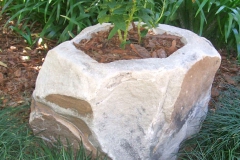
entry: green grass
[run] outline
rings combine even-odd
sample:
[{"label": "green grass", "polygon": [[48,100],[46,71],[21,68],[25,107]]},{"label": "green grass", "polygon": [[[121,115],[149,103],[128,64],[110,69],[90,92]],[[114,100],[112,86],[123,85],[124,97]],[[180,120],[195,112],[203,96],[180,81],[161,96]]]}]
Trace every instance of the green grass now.
[{"label": "green grass", "polygon": [[210,111],[206,119],[202,125],[201,131],[192,138],[186,141],[182,144],[182,148],[179,153],[179,159],[192,160],[239,160],[240,158],[240,89],[230,85],[225,85],[227,90],[223,91],[218,100],[215,104],[216,108],[216,111]]},{"label": "green grass", "polygon": [[[53,145],[47,144],[39,138],[34,136],[28,124],[29,109],[29,105],[23,105],[16,107],[9,107],[0,109],[0,159],[5,160],[76,160],[74,159],[81,160],[88,160],[92,159],[90,154],[86,154],[85,150],[82,144],[79,144],[79,149],[75,152],[71,146],[64,147],[59,141]],[[96,159],[103,159],[103,157],[99,157]]]}]

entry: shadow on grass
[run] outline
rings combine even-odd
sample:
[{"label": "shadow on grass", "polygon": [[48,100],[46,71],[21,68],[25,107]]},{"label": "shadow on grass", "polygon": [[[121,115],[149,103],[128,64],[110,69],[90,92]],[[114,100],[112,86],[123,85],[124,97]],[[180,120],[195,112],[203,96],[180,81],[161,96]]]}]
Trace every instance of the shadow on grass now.
[{"label": "shadow on grass", "polygon": [[190,139],[185,141],[182,145],[180,150],[178,159],[185,160],[240,160],[240,89],[230,85],[226,85],[226,90],[222,92],[217,102],[215,103],[216,109],[215,111],[209,111],[206,119],[202,125],[201,131]]},{"label": "shadow on grass", "polygon": [[[75,152],[72,147],[65,147],[59,142],[52,145],[46,144],[43,140],[39,138],[34,136],[28,124],[29,109],[29,105],[23,105],[16,107],[8,107],[0,110],[0,155],[1,159],[6,160],[17,160],[15,159],[24,160],[76,160],[88,160],[92,159],[91,155],[87,154],[84,149],[82,144],[79,144],[79,149]],[[96,159],[103,159],[103,157],[99,157]]]}]

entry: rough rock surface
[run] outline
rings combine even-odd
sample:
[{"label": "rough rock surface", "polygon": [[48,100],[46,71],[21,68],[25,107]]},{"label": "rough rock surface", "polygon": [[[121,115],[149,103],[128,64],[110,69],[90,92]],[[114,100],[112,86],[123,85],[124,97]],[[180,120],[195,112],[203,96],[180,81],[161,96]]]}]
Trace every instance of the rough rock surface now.
[{"label": "rough rock surface", "polygon": [[30,123],[35,133],[46,140],[53,141],[60,137],[63,142],[68,138],[75,146],[78,141],[82,140],[86,148],[95,154],[97,150],[108,155],[111,159],[118,160],[136,160],[141,159],[148,160],[168,160],[175,159],[180,143],[186,138],[199,131],[200,124],[205,118],[208,108],[211,88],[214,76],[220,64],[220,56],[209,41],[189,31],[166,25],[161,25],[153,31],[160,34],[166,33],[181,36],[185,46],[175,52],[167,58],[155,58],[132,60],[122,60],[104,64],[97,62],[81,51],[76,49],[72,42],[78,43],[81,39],[89,37],[92,33],[100,30],[109,28],[110,24],[104,24],[91,27],[84,30],[72,40],[63,43],[49,51],[37,79],[36,86],[33,96],[33,100],[31,108]]}]

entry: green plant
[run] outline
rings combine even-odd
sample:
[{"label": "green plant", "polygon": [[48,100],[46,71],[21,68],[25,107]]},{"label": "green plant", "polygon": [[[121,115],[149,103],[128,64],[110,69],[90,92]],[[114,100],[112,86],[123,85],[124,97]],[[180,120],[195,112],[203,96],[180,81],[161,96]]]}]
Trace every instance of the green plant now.
[{"label": "green plant", "polygon": [[[205,20],[207,25],[204,29],[207,34],[203,34],[203,36],[207,36],[215,42],[218,46],[224,44],[228,47],[236,46],[236,49],[238,57],[239,63],[240,61],[240,30],[240,0],[236,0],[232,1],[226,0],[219,1],[211,0],[201,2],[201,3],[196,0],[197,5],[198,4],[199,8],[197,13],[195,14],[198,14],[199,10],[202,10],[206,12],[202,15]],[[213,31],[216,30],[212,24],[217,23],[217,31]],[[215,34],[220,35],[217,37],[213,37],[212,33],[213,34]],[[215,17],[211,16],[211,14],[215,14]],[[220,43],[216,43],[220,38]]]},{"label": "green plant", "polygon": [[32,46],[34,43],[32,39],[32,37],[30,29],[28,27],[26,28],[26,32],[23,31],[14,26],[10,26],[10,28],[19,34],[25,39],[28,44],[28,45]]},{"label": "green plant", "polygon": [[[170,1],[166,1],[164,12],[163,16],[160,22],[163,23],[177,26],[183,28],[191,30],[198,34],[207,38],[218,48],[222,47],[223,45],[227,48],[231,48],[236,45],[235,49],[237,52],[238,59],[240,63],[240,4],[240,0],[172,0]],[[161,0],[160,2],[155,4],[161,4]],[[157,8],[160,5],[156,5]]]},{"label": "green plant", "polygon": [[239,159],[240,155],[240,111],[240,89],[230,85],[226,85],[227,90],[222,93],[218,101],[215,105],[216,105],[216,111],[210,111],[206,119],[202,125],[201,131],[192,138],[188,140],[183,143],[182,148],[179,153],[179,159],[194,160],[192,159],[205,160],[224,160],[228,159],[235,160]]},{"label": "green plant", "polygon": [[121,45],[124,48],[127,42],[128,29],[131,23],[135,21],[138,21],[138,27],[137,27],[139,38],[139,43],[141,40],[141,35],[143,36],[148,32],[140,30],[143,25],[142,26],[142,22],[146,24],[146,26],[150,27],[150,28],[155,26],[156,24],[154,20],[154,16],[152,10],[150,9],[152,9],[154,5],[154,1],[150,0],[101,0],[103,1],[99,1],[100,13],[99,11],[98,19],[99,23],[109,22],[113,24],[113,28],[110,32],[108,38],[109,39],[113,37],[116,33],[118,34]]},{"label": "green plant", "polygon": [[[2,0],[1,3],[2,9],[0,15],[4,14],[9,15],[10,18],[7,21],[5,28],[11,21],[15,21],[15,30],[19,33],[26,38],[26,34],[22,34],[18,31],[23,28],[22,32],[28,25],[32,33],[37,32],[41,38],[46,37],[52,39],[58,39],[58,42],[62,42],[68,40],[72,36],[79,32],[86,27],[91,25],[97,23],[96,17],[97,17],[98,6],[94,4],[96,4],[97,0],[93,1],[83,0],[82,1],[76,0],[67,0],[69,1],[61,0],[54,0],[56,1],[50,0]],[[36,27],[33,25],[34,23],[42,25],[40,31],[38,26]],[[17,26],[23,26],[20,28]],[[20,29],[17,31],[16,28]]]}]

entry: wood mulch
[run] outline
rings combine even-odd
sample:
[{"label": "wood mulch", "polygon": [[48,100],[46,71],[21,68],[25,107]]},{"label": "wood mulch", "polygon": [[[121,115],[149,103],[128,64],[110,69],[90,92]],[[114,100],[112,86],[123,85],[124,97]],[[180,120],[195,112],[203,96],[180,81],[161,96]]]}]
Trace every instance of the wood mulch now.
[{"label": "wood mulch", "polygon": [[120,47],[121,42],[119,40],[118,35],[116,35],[108,41],[108,36],[111,29],[106,31],[101,31],[92,34],[92,39],[85,39],[79,42],[78,44],[74,43],[75,47],[83,51],[91,57],[97,61],[101,63],[107,63],[118,60],[142,59],[143,58],[165,58],[169,56],[174,52],[185,45],[180,41],[181,37],[176,36],[172,35],[167,35],[166,33],[161,35],[156,35],[152,32],[149,32],[146,36],[142,38],[140,43],[138,42],[139,36],[136,27],[132,27],[134,28],[129,31],[127,41],[130,43],[127,43],[124,49]]},{"label": "wood mulch", "polygon": [[[0,17],[0,109],[7,106],[17,106],[26,102],[30,102],[32,93],[34,89],[37,76],[46,55],[47,51],[57,45],[56,41],[45,40],[42,42],[31,47],[24,41],[22,37],[13,32],[9,29],[3,28],[6,21],[7,17]],[[159,58],[165,58],[184,45],[179,41],[179,37],[168,35],[163,35],[161,36],[149,34],[146,38],[143,39],[140,45],[136,43],[138,38],[136,35],[136,31],[132,30],[130,33],[129,39],[134,43],[128,44],[123,51],[116,43],[120,44],[115,36],[112,42],[106,40],[107,33],[101,32],[99,37],[89,41],[87,40],[83,41],[79,44],[75,44],[75,46],[84,50],[93,58],[102,63],[106,63],[121,59],[134,59],[154,57]],[[240,89],[240,79],[235,77],[240,77],[240,65],[237,64],[236,57],[232,56],[228,56],[224,50],[218,50],[222,57],[222,62],[220,67],[213,82],[212,95],[210,106],[214,106],[213,104],[217,99],[221,93],[221,91],[226,89],[225,85],[230,84]],[[142,47],[145,47],[147,51],[142,56],[141,53]],[[118,46],[115,48],[111,47],[111,45]],[[96,47],[91,47],[93,43]],[[98,42],[103,42],[102,44],[96,43]]]},{"label": "wood mulch", "polygon": [[[9,28],[4,28],[5,23],[8,17],[0,17],[0,108],[8,106],[17,106],[26,102],[30,102],[31,96],[33,91],[35,87],[36,78],[43,62],[45,56],[48,50],[54,47],[57,43],[54,41],[49,41],[44,40],[31,47],[27,44],[25,40],[19,35],[15,33]],[[32,36],[33,40],[37,39],[37,37]],[[14,22],[11,22],[11,25],[14,25]],[[40,26],[34,26],[37,28]]]}]

